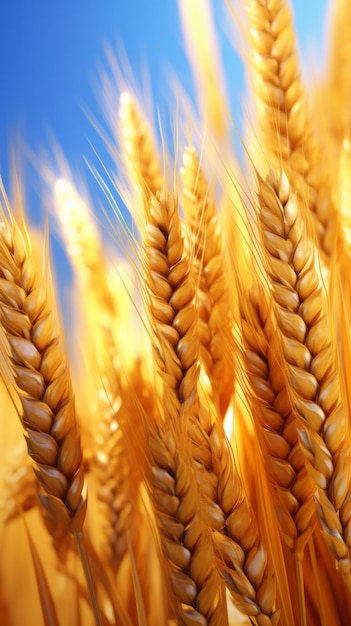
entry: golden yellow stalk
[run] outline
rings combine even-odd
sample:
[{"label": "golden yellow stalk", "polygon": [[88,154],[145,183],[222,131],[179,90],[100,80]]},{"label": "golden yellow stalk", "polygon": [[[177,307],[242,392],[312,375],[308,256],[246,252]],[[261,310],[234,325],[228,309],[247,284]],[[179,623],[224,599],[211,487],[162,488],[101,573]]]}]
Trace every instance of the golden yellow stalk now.
[{"label": "golden yellow stalk", "polygon": [[184,210],[190,241],[191,252],[193,256],[193,272],[197,287],[196,295],[199,319],[198,324],[200,343],[200,357],[205,371],[211,383],[211,394],[219,415],[224,418],[233,391],[234,381],[234,360],[230,350],[232,342],[232,326],[228,289],[228,273],[224,256],[220,220],[217,214],[212,190],[208,185],[199,163],[195,148],[186,148],[183,157],[184,166],[181,170],[183,185],[182,206]]},{"label": "golden yellow stalk", "polygon": [[275,310],[283,341],[283,349],[288,370],[293,400],[303,427],[299,432],[300,444],[308,464],[310,473],[318,490],[317,513],[327,542],[338,563],[346,584],[351,592],[351,561],[349,552],[351,545],[348,529],[351,511],[349,503],[350,497],[351,475],[348,469],[350,462],[350,437],[343,402],[343,393],[336,360],[336,351],[330,327],[327,302],[316,250],[309,235],[306,220],[285,174],[277,175],[271,172],[266,182],[259,178],[259,200],[263,243],[266,250],[275,301]]}]

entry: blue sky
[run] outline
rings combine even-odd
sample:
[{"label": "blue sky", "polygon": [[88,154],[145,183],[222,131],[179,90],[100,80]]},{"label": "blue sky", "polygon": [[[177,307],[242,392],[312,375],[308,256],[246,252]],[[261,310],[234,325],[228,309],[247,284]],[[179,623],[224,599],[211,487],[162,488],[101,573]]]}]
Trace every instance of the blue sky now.
[{"label": "blue sky", "polygon": [[[105,45],[109,44],[117,52],[118,44],[123,46],[132,68],[139,81],[142,66],[146,65],[149,69],[155,104],[169,102],[170,88],[167,82],[167,68],[173,68],[187,90],[191,90],[192,82],[184,51],[176,0],[4,0],[0,0],[0,20],[1,26],[0,49],[2,88],[0,111],[0,172],[7,185],[9,181],[9,155],[15,140],[20,137],[39,163],[45,154],[50,155],[53,136],[57,140],[74,171],[82,172],[87,181],[91,177],[83,159],[92,155],[89,140],[96,141],[96,133],[83,110],[87,109],[99,118],[101,114],[96,87],[99,69],[106,66]],[[323,38],[326,0],[294,0],[293,5],[298,35],[305,56],[313,40],[318,49]],[[235,94],[242,89],[242,73],[222,30],[223,60],[226,72],[231,74],[231,87]],[[24,159],[28,200],[31,214],[38,217],[40,201],[36,194],[38,173]],[[225,0],[211,0],[220,30]]]}]

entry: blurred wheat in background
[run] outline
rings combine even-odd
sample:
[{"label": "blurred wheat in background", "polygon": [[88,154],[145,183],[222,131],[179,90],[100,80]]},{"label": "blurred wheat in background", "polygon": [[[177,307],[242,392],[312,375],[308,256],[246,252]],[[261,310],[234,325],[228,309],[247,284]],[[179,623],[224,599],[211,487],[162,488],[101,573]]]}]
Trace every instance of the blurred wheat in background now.
[{"label": "blurred wheat in background", "polygon": [[[59,229],[75,278],[68,317],[72,323],[64,334],[59,294],[50,267],[49,231],[46,224],[40,233],[30,225],[17,179],[11,201],[1,187],[0,255],[1,445],[0,486],[0,624],[6,626],[172,626],[176,625],[345,626],[351,621],[351,377],[351,146],[350,142],[351,80],[351,6],[347,0],[331,2],[329,56],[322,78],[306,86],[301,72],[290,5],[284,0],[231,0],[227,7],[240,43],[251,95],[247,106],[250,122],[241,137],[243,150],[240,162],[233,146],[235,131],[225,92],[210,7],[207,1],[179,0],[185,42],[198,88],[197,112],[179,89],[173,145],[161,140],[135,92],[116,77],[119,110],[112,110],[114,171],[91,169],[106,196],[106,226],[101,228],[93,208],[66,169],[52,185],[50,219]],[[128,220],[118,208],[123,201],[131,215]]]}]

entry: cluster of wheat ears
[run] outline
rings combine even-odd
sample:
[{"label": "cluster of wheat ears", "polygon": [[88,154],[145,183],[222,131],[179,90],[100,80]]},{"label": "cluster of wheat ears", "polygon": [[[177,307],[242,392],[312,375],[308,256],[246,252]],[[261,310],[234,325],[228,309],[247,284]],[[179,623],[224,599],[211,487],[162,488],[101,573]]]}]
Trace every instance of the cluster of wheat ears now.
[{"label": "cluster of wheat ears", "polygon": [[[245,173],[241,174],[230,139],[232,125],[218,69],[209,4],[184,0],[180,5],[186,39],[197,78],[200,104],[196,122],[183,96],[184,125],[179,106],[175,156],[171,158],[163,142],[159,157],[157,142],[136,97],[124,89],[114,119],[117,142],[112,149],[118,172],[99,179],[109,205],[108,226],[117,247],[110,245],[72,180],[60,178],[54,186],[56,216],[76,280],[70,315],[73,321],[64,341],[50,267],[46,226],[41,234],[31,228],[18,191],[10,204],[3,188],[0,233],[1,466],[0,471],[0,624],[4,626],[133,626],[210,625],[302,626],[350,624],[351,615],[351,328],[351,144],[349,140],[351,108],[351,9],[348,0],[333,0],[328,65],[307,94],[300,72],[291,13],[287,0],[248,0],[228,5],[237,25],[241,23],[242,50],[252,94],[244,143]],[[117,213],[116,196],[124,200],[132,216],[132,226]]]}]

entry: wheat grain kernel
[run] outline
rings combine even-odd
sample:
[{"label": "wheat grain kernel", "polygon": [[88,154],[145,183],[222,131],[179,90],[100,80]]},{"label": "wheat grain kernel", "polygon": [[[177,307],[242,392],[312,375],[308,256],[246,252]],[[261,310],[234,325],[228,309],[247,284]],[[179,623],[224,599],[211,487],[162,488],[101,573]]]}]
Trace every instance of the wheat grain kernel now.
[{"label": "wheat grain kernel", "polygon": [[34,398],[41,399],[43,395],[45,387],[45,383],[42,374],[39,372],[34,370],[30,370],[26,367],[17,366],[16,371],[15,378],[21,382],[21,387],[23,391],[24,391]]},{"label": "wheat grain kernel", "polygon": [[[53,415],[52,411],[48,405],[43,402],[33,399],[29,397],[21,396],[21,401],[23,406],[24,412],[23,423],[27,425],[27,420],[26,415],[30,414],[33,421],[38,431],[46,433],[50,431],[53,419]],[[33,424],[28,424],[28,427],[33,427]]]},{"label": "wheat grain kernel", "polygon": [[176,596],[181,602],[193,605],[196,599],[197,595],[197,591],[196,586],[192,580],[186,575],[182,572],[179,572],[172,570],[171,575],[172,588]]},{"label": "wheat grain kernel", "polygon": [[175,495],[175,481],[173,477],[165,470],[155,466],[151,468],[152,476],[152,480],[154,487],[159,488],[157,489],[167,490],[170,495]]},{"label": "wheat grain kernel", "polygon": [[156,491],[153,495],[155,501],[158,508],[162,513],[167,514],[175,515],[178,509],[179,501],[177,497],[161,492]]},{"label": "wheat grain kernel", "polygon": [[176,544],[172,541],[167,541],[167,539],[164,543],[165,552],[168,558],[174,565],[184,571],[188,566],[191,560],[191,553],[188,549],[183,546]]},{"label": "wheat grain kernel", "polygon": [[184,621],[185,626],[207,626],[208,623],[204,616],[199,613],[198,611],[194,610],[193,610],[188,609],[184,610],[181,617],[182,621]]},{"label": "wheat grain kernel", "polygon": [[58,499],[63,500],[67,490],[67,481],[64,475],[55,467],[49,466],[45,466],[41,465],[41,466],[37,468],[35,467],[33,468],[36,475],[40,481],[45,487],[48,492],[53,495]]},{"label": "wheat grain kernel", "polygon": [[36,432],[28,428],[28,432],[25,436],[29,453],[35,461],[44,465],[54,465],[56,461],[57,457],[58,446],[56,441],[45,433]]}]

